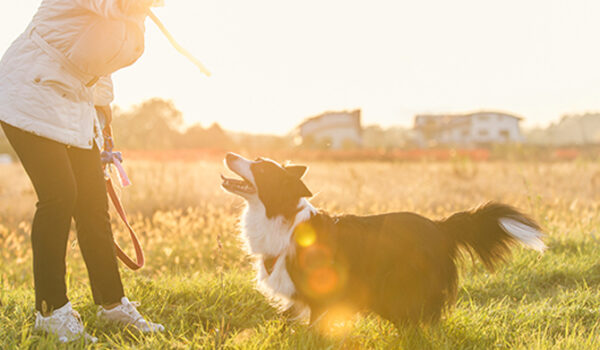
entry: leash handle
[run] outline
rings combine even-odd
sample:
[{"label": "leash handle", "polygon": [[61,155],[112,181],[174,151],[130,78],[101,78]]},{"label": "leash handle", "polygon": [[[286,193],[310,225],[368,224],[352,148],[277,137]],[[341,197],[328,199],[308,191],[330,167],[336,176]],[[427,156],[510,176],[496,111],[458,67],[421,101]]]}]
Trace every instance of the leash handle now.
[{"label": "leash handle", "polygon": [[133,261],[123,250],[116,241],[114,241],[117,257],[129,268],[134,271],[139,269],[145,265],[145,259],[143,250],[135,232],[128,221],[125,211],[119,198],[117,195],[110,177],[107,177],[106,183],[107,191],[116,210],[122,220],[125,224],[129,232],[135,251],[136,257],[136,261]]}]

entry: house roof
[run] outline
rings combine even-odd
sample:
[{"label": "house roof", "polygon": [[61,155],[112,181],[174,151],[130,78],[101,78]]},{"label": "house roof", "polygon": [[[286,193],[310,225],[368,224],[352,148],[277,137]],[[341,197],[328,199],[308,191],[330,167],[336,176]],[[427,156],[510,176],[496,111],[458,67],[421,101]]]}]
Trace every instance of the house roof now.
[{"label": "house roof", "polygon": [[341,115],[345,114],[356,118],[357,127],[360,128],[361,122],[360,123],[361,117],[361,109],[354,109],[356,110],[331,111],[327,111],[316,116],[310,117],[306,119],[300,124],[296,127],[299,129],[308,124],[315,121],[325,118],[329,116],[337,115]]},{"label": "house roof", "polygon": [[464,114],[464,116],[474,116],[479,115],[490,114],[501,115],[514,118],[518,120],[523,120],[525,119],[521,116],[511,113],[501,111],[493,110],[481,110],[477,111]]},{"label": "house roof", "polygon": [[490,110],[482,110],[478,111],[461,114],[421,114],[415,116],[415,127],[423,127],[427,125],[419,125],[417,122],[418,120],[423,118],[428,119],[435,121],[437,126],[446,126],[452,124],[461,123],[469,123],[472,118],[477,116],[486,115],[500,115],[516,119],[516,120],[520,121],[524,119],[523,117],[513,114],[505,112]]}]

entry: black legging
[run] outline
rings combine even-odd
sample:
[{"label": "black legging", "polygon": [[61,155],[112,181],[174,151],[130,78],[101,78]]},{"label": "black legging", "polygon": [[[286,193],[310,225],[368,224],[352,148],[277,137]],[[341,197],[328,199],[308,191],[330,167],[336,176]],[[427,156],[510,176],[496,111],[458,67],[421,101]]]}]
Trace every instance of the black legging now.
[{"label": "black legging", "polygon": [[38,198],[37,207],[33,221],[31,238],[32,242],[34,279],[37,310],[42,311],[45,303],[44,311],[58,309],[68,302],[65,281],[65,259],[71,222],[71,218],[75,219],[79,245],[87,268],[94,300],[96,304],[113,304],[119,302],[124,294],[117,264],[108,209],[108,201],[98,147],[88,150],[68,146],[24,131],[1,122],[0,123],[8,139],[21,161],[35,189]]}]

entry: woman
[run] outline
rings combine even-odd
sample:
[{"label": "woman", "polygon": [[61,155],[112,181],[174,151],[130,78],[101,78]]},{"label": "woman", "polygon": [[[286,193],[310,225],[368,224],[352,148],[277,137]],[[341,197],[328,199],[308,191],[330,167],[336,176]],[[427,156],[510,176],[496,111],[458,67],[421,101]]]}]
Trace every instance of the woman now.
[{"label": "woman", "polygon": [[0,62],[0,123],[9,141],[16,152],[36,191],[38,202],[32,226],[33,267],[36,303],[36,329],[57,335],[63,343],[84,337],[95,342],[94,338],[85,333],[81,319],[68,300],[65,282],[65,257],[71,218],[75,219],[79,244],[88,270],[94,302],[99,305],[98,317],[108,321],[133,326],[144,332],[164,331],[163,326],[145,320],[124,295],[117,264],[109,218],[107,197],[99,151],[102,140],[96,109],[107,112],[112,99],[112,85],[110,74],[135,62],[142,54],[144,47],[144,21],[150,7],[157,3],[153,0],[43,0],[31,23],[9,48]]}]

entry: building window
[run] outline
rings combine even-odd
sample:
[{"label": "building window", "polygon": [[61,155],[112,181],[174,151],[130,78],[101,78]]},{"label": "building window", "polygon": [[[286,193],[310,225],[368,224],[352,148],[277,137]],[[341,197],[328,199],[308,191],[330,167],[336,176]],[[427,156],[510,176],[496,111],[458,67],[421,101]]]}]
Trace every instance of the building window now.
[{"label": "building window", "polygon": [[489,135],[489,131],[484,129],[481,130],[480,129],[478,133],[480,137],[487,137]]},{"label": "building window", "polygon": [[499,135],[500,135],[502,139],[507,140],[509,139],[510,133],[508,130],[501,130],[499,131]]},{"label": "building window", "polygon": [[487,115],[480,115],[479,114],[478,119],[482,121],[487,121],[489,120],[489,116]]}]

